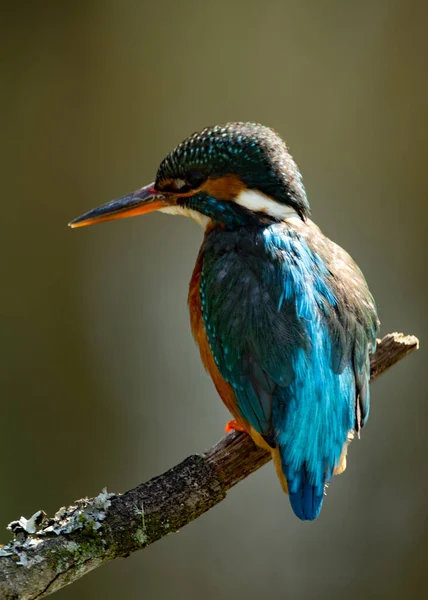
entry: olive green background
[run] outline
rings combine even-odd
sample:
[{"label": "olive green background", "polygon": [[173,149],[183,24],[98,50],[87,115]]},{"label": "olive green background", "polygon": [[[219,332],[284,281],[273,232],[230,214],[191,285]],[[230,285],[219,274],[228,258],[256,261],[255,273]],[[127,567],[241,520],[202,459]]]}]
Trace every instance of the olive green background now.
[{"label": "olive green background", "polygon": [[191,336],[186,305],[187,286],[203,233],[192,221],[158,214],[72,231],[65,224],[82,212],[152,181],[161,158],[187,135],[207,125],[228,120],[255,120],[274,127],[287,139],[304,176],[315,222],[358,261],[377,300],[383,333],[397,330],[420,335],[423,348],[382,377],[372,388],[373,410],[361,441],[352,444],[347,473],[333,480],[319,520],[310,524],[296,520],[269,465],[233,490],[226,501],[180,532],[135,555],[103,567],[56,595],[65,599],[290,599],[425,598],[428,581],[428,468],[426,357],[427,312],[428,4],[415,1],[288,1],[82,1],[1,3],[1,282],[0,525],[43,508],[49,513],[83,495],[96,495],[105,484],[112,491],[123,491],[169,468],[188,455],[211,446],[222,434],[228,415],[203,369]]}]

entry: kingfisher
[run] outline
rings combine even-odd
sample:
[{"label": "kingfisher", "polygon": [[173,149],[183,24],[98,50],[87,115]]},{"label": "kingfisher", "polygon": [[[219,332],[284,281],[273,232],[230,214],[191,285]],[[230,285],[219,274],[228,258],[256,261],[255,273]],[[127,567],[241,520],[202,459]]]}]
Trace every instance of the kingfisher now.
[{"label": "kingfisher", "polygon": [[348,444],[367,422],[370,402],[370,354],[375,351],[379,323],[375,303],[362,273],[350,255],[324,235],[310,219],[310,207],[299,170],[282,138],[272,128],[249,122],[233,122],[206,128],[188,137],[167,155],[159,166],[155,182],[92,210],[70,222],[72,228],[158,211],[192,218],[204,228],[204,237],[190,283],[188,299],[192,332],[199,348],[202,360],[221,398],[233,417],[225,428],[246,431],[257,445],[271,453],[279,480],[296,516],[302,520],[314,520],[319,514],[327,487],[333,475],[345,471]]}]

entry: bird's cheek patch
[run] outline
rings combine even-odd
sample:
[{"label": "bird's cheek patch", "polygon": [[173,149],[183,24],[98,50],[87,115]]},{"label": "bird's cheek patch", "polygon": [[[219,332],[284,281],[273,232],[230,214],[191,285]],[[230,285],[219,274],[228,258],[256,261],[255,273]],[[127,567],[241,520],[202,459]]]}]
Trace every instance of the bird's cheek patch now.
[{"label": "bird's cheek patch", "polygon": [[205,192],[212,197],[219,200],[234,200],[246,187],[245,185],[238,176],[232,174],[217,178],[208,178],[201,187],[200,190]]}]

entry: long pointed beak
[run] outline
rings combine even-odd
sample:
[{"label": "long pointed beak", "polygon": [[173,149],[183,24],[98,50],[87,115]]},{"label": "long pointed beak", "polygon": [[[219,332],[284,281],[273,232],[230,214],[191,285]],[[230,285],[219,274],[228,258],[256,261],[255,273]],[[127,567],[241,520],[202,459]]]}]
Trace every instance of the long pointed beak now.
[{"label": "long pointed beak", "polygon": [[71,221],[68,226],[75,228],[94,224],[116,219],[130,217],[147,213],[166,207],[170,204],[166,197],[156,192],[154,182],[130,194],[107,203],[97,208],[93,209]]}]

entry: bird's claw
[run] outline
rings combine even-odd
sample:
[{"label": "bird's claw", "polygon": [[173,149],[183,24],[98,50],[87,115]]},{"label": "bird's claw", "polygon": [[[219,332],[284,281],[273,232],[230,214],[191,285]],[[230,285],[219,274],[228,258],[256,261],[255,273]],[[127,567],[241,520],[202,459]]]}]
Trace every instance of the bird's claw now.
[{"label": "bird's claw", "polygon": [[246,432],[246,430],[237,420],[233,419],[226,423],[225,428],[226,433],[231,433],[229,432],[235,431]]}]

